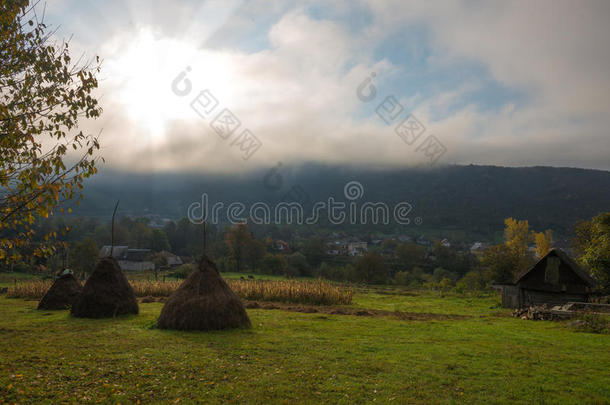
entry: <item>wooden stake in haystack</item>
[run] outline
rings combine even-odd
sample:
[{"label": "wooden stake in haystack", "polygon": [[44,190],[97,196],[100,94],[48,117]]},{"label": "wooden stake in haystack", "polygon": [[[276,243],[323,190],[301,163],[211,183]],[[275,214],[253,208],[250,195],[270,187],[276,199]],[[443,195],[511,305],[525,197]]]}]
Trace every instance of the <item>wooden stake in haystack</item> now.
[{"label": "wooden stake in haystack", "polygon": [[104,318],[127,314],[138,314],[139,310],[138,304],[133,289],[121,269],[117,260],[113,257],[114,239],[114,221],[119,202],[117,201],[113,212],[111,228],[111,243],[110,256],[102,258],[97,264],[95,269],[85,284],[81,293],[71,310],[72,315],[77,317],[92,318]]},{"label": "wooden stake in haystack", "polygon": [[202,224],[203,239],[202,248],[202,252],[204,256],[206,253],[206,221],[204,220]]},{"label": "wooden stake in haystack", "polygon": [[120,200],[117,200],[117,201],[114,208],[111,223],[111,242],[110,257],[113,257],[114,241],[114,229],[115,217],[116,213],[119,203]]}]

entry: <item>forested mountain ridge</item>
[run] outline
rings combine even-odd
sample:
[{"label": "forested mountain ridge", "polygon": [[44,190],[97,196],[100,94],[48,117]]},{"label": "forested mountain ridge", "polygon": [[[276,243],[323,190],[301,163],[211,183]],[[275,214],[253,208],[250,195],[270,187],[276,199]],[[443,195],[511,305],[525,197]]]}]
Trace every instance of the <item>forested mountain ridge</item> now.
[{"label": "forested mountain ridge", "polygon": [[551,228],[560,234],[567,234],[575,223],[610,209],[610,172],[606,171],[573,168],[531,167],[516,168],[492,166],[449,166],[430,169],[411,168],[376,170],[372,168],[312,165],[289,166],[237,175],[203,175],[170,173],[158,174],[131,174],[120,172],[103,172],[85,186],[85,198],[80,207],[74,207],[76,215],[107,216],[111,213],[114,201],[121,199],[121,213],[136,216],[153,214],[176,219],[186,216],[187,207],[194,201],[201,201],[201,194],[206,192],[211,203],[222,201],[226,203],[241,202],[247,205],[257,201],[273,204],[283,200],[326,201],[330,196],[344,201],[344,186],[349,180],[361,183],[365,194],[358,201],[384,202],[390,205],[404,200],[413,205],[413,215],[423,218],[425,226],[437,229],[458,229],[486,234],[502,229],[504,217],[527,218],[535,229]]}]

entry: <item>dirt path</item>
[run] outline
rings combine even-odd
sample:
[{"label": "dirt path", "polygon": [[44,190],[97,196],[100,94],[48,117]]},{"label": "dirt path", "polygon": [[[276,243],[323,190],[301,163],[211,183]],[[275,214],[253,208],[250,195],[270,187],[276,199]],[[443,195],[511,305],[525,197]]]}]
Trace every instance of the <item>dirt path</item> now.
[{"label": "dirt path", "polygon": [[288,311],[307,313],[315,313],[335,315],[347,315],[377,317],[391,317],[402,320],[452,320],[467,319],[473,317],[467,315],[445,314],[420,313],[372,309],[354,308],[342,306],[321,306],[268,302],[244,301],[246,308],[253,309],[274,309]]},{"label": "dirt path", "polygon": [[[471,315],[445,314],[425,313],[396,311],[392,311],[341,306],[323,306],[260,301],[250,301],[243,301],[246,308],[252,309],[279,310],[304,313],[314,313],[334,315],[369,316],[370,317],[390,317],[402,320],[459,320],[472,318]],[[142,303],[159,302],[165,302],[167,297],[142,297],[137,300]]]}]

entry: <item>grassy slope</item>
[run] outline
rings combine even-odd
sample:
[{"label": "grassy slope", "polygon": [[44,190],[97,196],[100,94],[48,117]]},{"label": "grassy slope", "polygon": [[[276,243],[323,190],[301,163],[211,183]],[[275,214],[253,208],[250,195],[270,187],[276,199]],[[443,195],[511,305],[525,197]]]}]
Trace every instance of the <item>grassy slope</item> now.
[{"label": "grassy slope", "polygon": [[442,298],[427,293],[423,298],[362,294],[356,296],[356,305],[391,309],[394,301],[400,310],[446,313],[456,303],[455,313],[465,313],[470,306],[477,316],[467,320],[435,321],[403,321],[381,318],[293,313],[274,310],[247,310],[254,324],[251,330],[199,333],[163,331],[152,328],[161,308],[160,303],[142,304],[140,316],[106,320],[71,319],[66,311],[40,312],[35,310],[36,302],[0,298],[0,398],[8,402],[85,402],[89,399],[112,403],[168,401],[218,403],[369,403],[374,400],[380,403],[610,403],[610,336],[571,332],[561,323],[524,321],[504,316],[496,316],[495,299]]}]

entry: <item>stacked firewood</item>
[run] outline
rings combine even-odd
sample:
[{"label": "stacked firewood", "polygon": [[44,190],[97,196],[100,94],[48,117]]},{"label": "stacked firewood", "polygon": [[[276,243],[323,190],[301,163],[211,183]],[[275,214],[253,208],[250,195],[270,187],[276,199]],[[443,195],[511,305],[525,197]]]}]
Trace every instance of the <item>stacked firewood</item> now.
[{"label": "stacked firewood", "polygon": [[556,318],[551,312],[550,307],[545,304],[541,305],[533,306],[526,308],[515,309],[512,314],[514,317],[518,317],[525,320],[552,320]]}]

